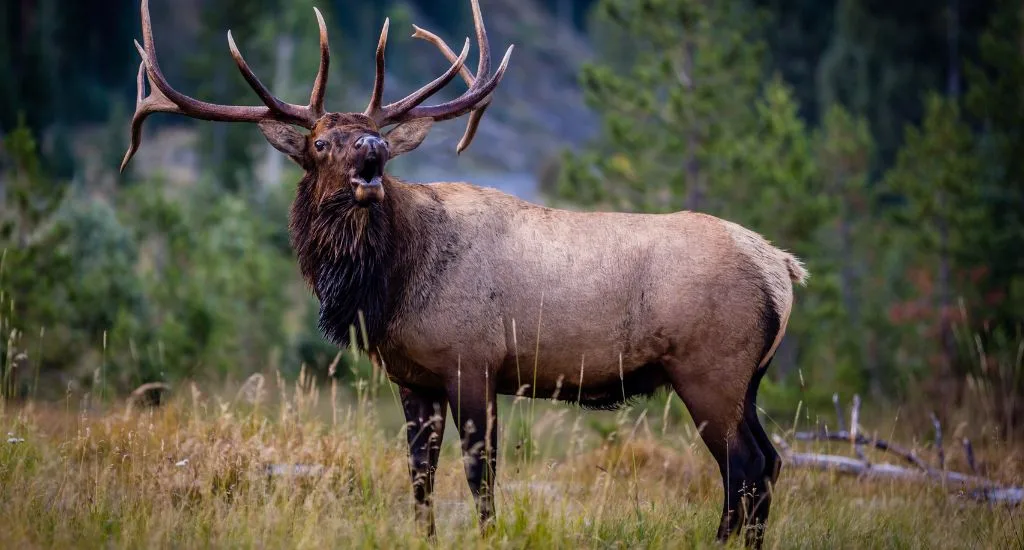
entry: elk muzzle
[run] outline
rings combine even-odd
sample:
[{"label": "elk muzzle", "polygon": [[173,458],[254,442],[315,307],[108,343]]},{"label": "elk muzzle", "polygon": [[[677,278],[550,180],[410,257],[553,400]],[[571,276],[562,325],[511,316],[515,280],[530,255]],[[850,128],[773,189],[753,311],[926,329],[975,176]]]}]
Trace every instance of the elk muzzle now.
[{"label": "elk muzzle", "polygon": [[358,155],[355,173],[351,181],[356,202],[361,206],[368,206],[372,203],[382,201],[384,197],[383,179],[384,167],[389,158],[389,150],[386,141],[377,135],[365,135],[358,139],[354,145]]}]

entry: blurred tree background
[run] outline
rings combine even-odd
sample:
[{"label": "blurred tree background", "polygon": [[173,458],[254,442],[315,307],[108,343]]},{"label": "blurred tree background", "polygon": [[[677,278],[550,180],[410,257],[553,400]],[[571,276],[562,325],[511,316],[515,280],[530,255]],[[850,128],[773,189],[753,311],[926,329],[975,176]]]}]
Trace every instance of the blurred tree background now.
[{"label": "blurred tree background", "polygon": [[[984,404],[1007,430],[1024,427],[1024,68],[1024,7],[1019,1],[739,0],[482,0],[495,46],[516,42],[512,66],[474,148],[460,159],[490,185],[526,178],[542,200],[561,206],[655,212],[694,208],[744,224],[806,260],[813,275],[808,288],[800,289],[787,340],[775,360],[763,401],[784,411],[801,401],[822,405],[834,391],[866,393],[880,399]],[[8,359],[5,369],[19,368],[23,390],[41,378],[50,388],[107,384],[120,391],[145,381],[198,377],[237,378],[265,368],[324,370],[336,352],[316,334],[313,301],[299,280],[288,244],[285,217],[296,172],[247,125],[198,124],[173,117],[154,117],[132,172],[116,175],[134,99],[138,2],[122,0],[94,4],[59,0],[17,0],[0,6],[0,219],[2,326],[8,358],[24,354],[26,365]],[[251,104],[256,100],[231,63],[223,33],[230,28],[254,68],[284,100],[303,102],[316,69],[316,26],[310,2],[215,0],[152,1],[161,64],[175,87],[207,100]],[[331,110],[361,110],[372,81],[372,50],[384,17],[392,17],[388,88],[396,95],[441,71],[443,58],[404,32],[414,20],[454,41],[473,32],[468,0],[325,1],[320,4],[332,33]],[[451,171],[459,128],[442,129],[399,167],[424,173]]]}]

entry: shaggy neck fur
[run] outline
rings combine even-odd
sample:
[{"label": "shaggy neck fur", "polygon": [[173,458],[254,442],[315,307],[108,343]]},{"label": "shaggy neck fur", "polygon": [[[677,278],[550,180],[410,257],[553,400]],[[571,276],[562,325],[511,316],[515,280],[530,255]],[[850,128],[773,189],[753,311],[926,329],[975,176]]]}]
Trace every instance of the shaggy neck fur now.
[{"label": "shaggy neck fur", "polygon": [[[297,255],[303,277],[313,289],[320,301],[319,328],[326,338],[343,347],[350,345],[354,326],[357,346],[375,348],[385,337],[388,325],[394,311],[394,305],[389,297],[400,293],[393,287],[391,268],[398,264],[395,257],[397,251],[393,243],[394,204],[387,190],[384,201],[364,208],[357,205],[351,192],[344,191],[334,192],[321,200],[316,194],[316,174],[309,174],[300,182],[296,199],[292,207],[290,226],[292,245]],[[393,187],[387,179],[384,187]]]}]

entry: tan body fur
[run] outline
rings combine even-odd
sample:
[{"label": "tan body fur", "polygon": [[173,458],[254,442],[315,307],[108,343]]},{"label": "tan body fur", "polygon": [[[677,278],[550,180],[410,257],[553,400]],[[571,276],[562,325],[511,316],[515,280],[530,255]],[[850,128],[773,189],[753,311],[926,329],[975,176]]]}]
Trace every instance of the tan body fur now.
[{"label": "tan body fur", "polygon": [[[431,291],[426,307],[414,316],[398,316],[381,351],[390,375],[400,382],[441,387],[453,364],[461,364],[464,376],[480,376],[485,368],[498,381],[500,393],[516,393],[523,384],[532,384],[536,366],[536,396],[551,397],[557,390],[565,400],[568,387],[577,388],[583,368],[583,388],[621,388],[620,372],[626,378],[634,369],[670,358],[679,362],[685,376],[720,378],[722,383],[746,383],[762,362],[764,336],[758,326],[762,313],[751,304],[763,304],[766,282],[782,324],[788,319],[792,302],[790,266],[796,265],[792,257],[741,226],[707,215],[688,212],[665,214],[583,213],[540,207],[494,190],[457,183],[435,183],[428,187],[389,180],[402,206],[414,210],[416,200],[440,201],[453,223],[452,229],[471,245],[463,249]],[[743,356],[748,367],[742,372],[686,365],[688,357],[699,361],[709,350],[717,354],[723,347]],[[409,232],[412,246],[435,235]]]}]

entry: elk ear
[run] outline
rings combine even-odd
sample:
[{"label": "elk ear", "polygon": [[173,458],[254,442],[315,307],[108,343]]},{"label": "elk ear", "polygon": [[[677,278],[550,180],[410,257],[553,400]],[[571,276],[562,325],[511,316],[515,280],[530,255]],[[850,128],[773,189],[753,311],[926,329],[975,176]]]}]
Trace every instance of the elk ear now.
[{"label": "elk ear", "polygon": [[417,118],[401,124],[390,131],[386,136],[389,148],[390,157],[393,158],[413,150],[421,144],[429,132],[434,122],[432,118]]},{"label": "elk ear", "polygon": [[300,166],[304,168],[309,164],[306,152],[306,138],[290,125],[275,121],[261,121],[258,125],[265,138],[274,148],[287,155]]}]

